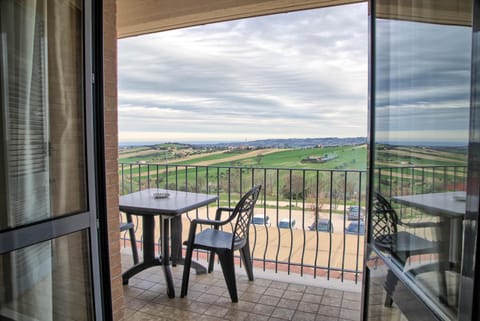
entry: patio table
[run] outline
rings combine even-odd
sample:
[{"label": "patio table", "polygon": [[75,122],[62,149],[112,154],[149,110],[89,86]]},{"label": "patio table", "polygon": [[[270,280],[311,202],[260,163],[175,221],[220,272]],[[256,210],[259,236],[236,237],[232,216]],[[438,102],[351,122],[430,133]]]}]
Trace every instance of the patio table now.
[{"label": "patio table", "polygon": [[[181,215],[189,211],[196,209],[214,202],[218,199],[218,196],[205,194],[161,189],[148,189],[126,195],[120,196],[119,207],[120,211],[133,215],[142,216],[143,243],[143,261],[124,272],[122,276],[123,284],[128,284],[128,280],[136,274],[150,267],[162,265],[167,285],[167,295],[172,299],[175,295],[173,280],[170,265],[170,258],[172,260],[174,264],[182,264],[184,259],[176,256],[181,256]],[[159,257],[155,257],[155,242],[154,238],[155,226],[154,216],[160,216],[160,222],[161,252]],[[194,264],[198,274],[206,273],[206,269],[199,264]],[[170,226],[172,226],[172,246],[173,258],[170,257]],[[155,198],[153,193],[168,193],[168,197],[162,198]]]},{"label": "patio table", "polygon": [[462,222],[465,216],[466,202],[465,204],[466,193],[463,191],[454,192],[432,193],[401,196],[396,196],[392,198],[395,202],[403,205],[416,208],[429,215],[441,217],[440,218],[449,222],[446,224],[442,224],[444,235],[449,235],[449,261],[455,264],[460,264],[461,246]]},{"label": "patio table", "polygon": [[[440,302],[455,309],[458,295],[458,284],[449,289],[446,272],[452,267],[456,273],[460,272],[462,248],[462,233],[466,207],[466,193],[462,191],[453,192],[433,193],[399,196],[391,198],[396,202],[402,205],[419,209],[426,214],[439,217],[441,221],[438,227],[442,238],[448,235],[448,243],[443,240],[439,242],[439,273],[438,281]],[[449,301],[449,293],[454,293],[454,298]]]}]

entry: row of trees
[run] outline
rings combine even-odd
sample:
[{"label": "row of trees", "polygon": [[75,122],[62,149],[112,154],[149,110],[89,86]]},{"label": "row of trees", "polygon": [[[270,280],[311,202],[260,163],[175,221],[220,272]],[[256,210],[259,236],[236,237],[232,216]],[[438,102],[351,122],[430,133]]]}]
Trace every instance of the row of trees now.
[{"label": "row of trees", "polygon": [[329,204],[331,201],[334,208],[339,204],[348,203],[356,204],[362,197],[362,202],[365,195],[366,183],[366,172],[354,171],[278,169],[262,169],[235,167],[208,167],[191,167],[176,167],[160,173],[151,172],[149,178],[139,170],[136,175],[121,175],[120,188],[121,193],[127,193],[146,188],[153,187],[209,193],[218,193],[222,199],[227,198],[237,199],[254,184],[261,184],[263,188],[260,202],[288,202],[295,206],[301,206],[305,203],[311,210],[316,211],[312,206],[316,204]]},{"label": "row of trees", "polygon": [[[177,190],[192,191],[207,193],[218,193],[221,199],[235,201],[254,184],[262,184],[263,190],[260,201],[273,206],[277,202],[287,202],[293,206],[305,208],[317,213],[320,206],[327,204],[335,209],[339,205],[357,204],[365,206],[365,201],[367,177],[365,171],[297,169],[273,169],[242,167],[213,167],[177,166],[148,171],[142,170],[141,164],[139,168],[128,168],[128,173],[121,174],[120,192],[124,194],[150,187],[157,187]],[[451,190],[461,190],[465,182],[466,172],[466,167],[437,167],[412,168],[402,167],[378,170],[374,177],[376,188],[386,195],[401,195],[444,191]]]}]

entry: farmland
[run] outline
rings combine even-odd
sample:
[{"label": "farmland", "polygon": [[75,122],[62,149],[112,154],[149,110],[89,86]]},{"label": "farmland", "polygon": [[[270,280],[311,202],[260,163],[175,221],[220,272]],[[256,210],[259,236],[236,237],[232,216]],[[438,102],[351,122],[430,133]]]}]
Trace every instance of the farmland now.
[{"label": "farmland", "polygon": [[[278,197],[282,200],[312,198],[317,186],[321,186],[320,195],[326,187],[325,198],[327,194],[336,190],[345,191],[364,191],[366,181],[359,182],[360,172],[366,171],[367,145],[353,145],[300,148],[274,148],[235,146],[210,147],[171,143],[147,146],[125,148],[119,149],[119,169],[121,194],[147,187],[159,187],[171,189],[206,191],[222,193],[243,191],[254,182],[263,184],[267,190],[267,199],[274,199]],[[445,169],[441,179],[432,180],[433,176],[438,175],[431,166],[464,166],[466,162],[466,148],[398,146],[377,145],[377,166],[390,169],[381,173],[381,183],[387,188],[396,180],[401,179],[406,181],[402,188],[415,188],[423,190],[427,188],[461,184],[466,174],[453,167]]]},{"label": "farmland", "polygon": [[[271,167],[280,168],[293,168],[298,169],[303,168],[326,169],[348,169],[361,170],[366,168],[366,145],[354,146],[347,146],[316,148],[282,148],[236,149],[222,149],[218,150],[206,149],[195,149],[187,145],[174,145],[169,147],[162,146],[158,148],[158,145],[121,149],[119,153],[119,163],[154,164],[220,166]],[[316,156],[320,157],[326,155],[336,155],[336,159],[323,163],[303,163],[301,160],[311,156]]]},{"label": "farmland", "polygon": [[[365,145],[351,145],[327,147],[301,148],[245,148],[241,147],[233,148],[226,147],[208,148],[182,144],[169,143],[149,146],[122,148],[119,152],[119,162],[126,164],[153,164],[179,166],[195,165],[200,166],[267,168],[311,169],[326,170],[366,170],[367,149]],[[462,166],[466,164],[466,152],[464,148],[435,148],[378,145],[377,152],[376,166],[385,166],[402,167],[409,166]],[[329,161],[321,162],[306,162],[308,158],[323,158]],[[147,174],[147,165],[136,169],[136,173]],[[129,174],[128,170],[123,174]]]}]

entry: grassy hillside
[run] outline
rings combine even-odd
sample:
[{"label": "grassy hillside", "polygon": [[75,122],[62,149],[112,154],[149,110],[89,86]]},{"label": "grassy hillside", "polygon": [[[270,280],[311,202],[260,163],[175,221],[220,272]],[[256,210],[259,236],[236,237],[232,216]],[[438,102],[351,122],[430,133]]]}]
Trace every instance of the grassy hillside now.
[{"label": "grassy hillside", "polygon": [[[189,146],[182,148],[173,146],[165,147],[140,148],[120,153],[119,166],[121,193],[123,194],[143,188],[152,187],[210,192],[216,191],[227,196],[231,192],[239,195],[255,182],[265,185],[266,199],[287,201],[312,198],[318,188],[322,197],[331,197],[327,194],[331,192],[337,197],[342,197],[342,193],[348,195],[347,203],[357,201],[355,192],[364,191],[366,180],[358,171],[366,170],[366,161],[367,147],[363,146],[344,146],[340,147],[281,149],[270,148],[266,149],[202,150]],[[399,186],[410,191],[439,190],[462,184],[465,174],[464,169],[452,167],[452,165],[465,165],[465,151],[445,148],[432,150],[418,147],[379,146],[377,150],[377,166],[385,166],[389,168],[381,172],[379,181],[386,190],[393,186]],[[451,167],[436,169],[419,167],[421,166],[440,166],[445,164]]]},{"label": "grassy hillside", "polygon": [[467,152],[465,148],[457,148],[453,147],[449,148],[443,148],[439,147],[434,149],[433,148],[419,147],[396,146],[380,145],[377,149],[377,158],[376,162],[378,166],[400,166],[404,165],[415,166],[449,166],[458,165],[462,166],[466,165],[466,160]]},{"label": "grassy hillside", "polygon": [[[359,146],[355,147],[347,146],[342,147],[313,148],[307,149],[294,149],[284,150],[264,155],[260,154],[254,157],[247,158],[230,162],[219,163],[218,165],[227,166],[269,167],[292,168],[336,169],[366,169],[366,146]],[[328,155],[335,156],[338,158],[322,163],[307,163],[301,161],[309,157],[324,157]]]},{"label": "grassy hillside", "polygon": [[[182,158],[175,158],[171,151],[154,149],[139,149],[135,151],[120,153],[119,163],[154,163],[163,164],[167,161],[171,165],[192,165],[199,164],[206,165],[229,166],[296,168],[335,169],[366,169],[366,146],[344,146],[342,147],[310,148],[308,149],[263,149],[253,151],[246,150],[224,151],[192,154]],[[324,163],[310,163],[302,162],[302,160],[311,157],[323,157],[328,155],[337,157]]]}]

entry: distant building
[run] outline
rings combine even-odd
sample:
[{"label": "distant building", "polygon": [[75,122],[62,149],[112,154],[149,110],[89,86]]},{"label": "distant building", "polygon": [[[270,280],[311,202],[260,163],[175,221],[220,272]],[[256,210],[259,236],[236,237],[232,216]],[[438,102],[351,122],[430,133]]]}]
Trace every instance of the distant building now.
[{"label": "distant building", "polygon": [[325,154],[327,155],[321,156],[308,156],[308,157],[301,160],[302,163],[324,163],[328,161],[335,159],[339,157],[335,154],[331,155]]}]

